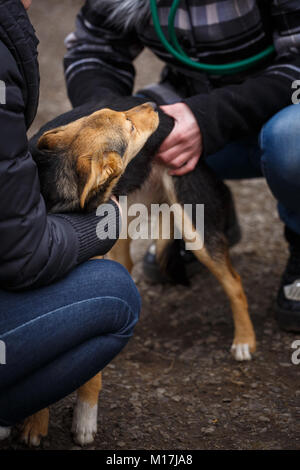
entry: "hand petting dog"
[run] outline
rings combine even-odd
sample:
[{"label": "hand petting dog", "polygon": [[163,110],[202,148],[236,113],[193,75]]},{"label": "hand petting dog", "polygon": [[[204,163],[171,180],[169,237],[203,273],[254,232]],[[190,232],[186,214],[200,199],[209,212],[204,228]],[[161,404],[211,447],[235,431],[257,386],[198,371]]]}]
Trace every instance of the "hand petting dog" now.
[{"label": "hand petting dog", "polygon": [[203,150],[202,139],[202,135],[195,117],[189,107],[184,103],[179,102],[175,104],[162,106],[160,107],[165,113],[174,118],[175,124],[172,132],[165,140],[161,146],[155,158],[170,168],[171,168],[170,175],[183,175],[193,170],[197,164]]}]

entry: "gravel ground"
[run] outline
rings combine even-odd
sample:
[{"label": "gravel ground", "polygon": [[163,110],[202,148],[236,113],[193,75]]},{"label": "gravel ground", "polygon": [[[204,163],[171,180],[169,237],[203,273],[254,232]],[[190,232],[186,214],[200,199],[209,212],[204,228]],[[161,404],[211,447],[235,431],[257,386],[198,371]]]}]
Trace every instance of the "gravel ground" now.
[{"label": "gravel ground", "polygon": [[[287,249],[282,237],[282,225],[278,219],[275,203],[264,181],[256,179],[230,183],[236,200],[243,236],[242,242],[232,250],[233,263],[243,279],[258,339],[258,349],[253,361],[248,363],[236,363],[229,354],[232,337],[232,325],[230,308],[221,288],[212,276],[204,270],[193,278],[191,287],[151,286],[142,278],[141,259],[146,247],[144,242],[135,242],[132,249],[135,261],[134,276],[143,298],[143,310],[135,335],[127,347],[104,371],[104,387],[100,397],[99,432],[91,449],[300,449],[300,367],[291,363],[292,342],[300,336],[280,332],[274,319],[275,295],[287,255]],[[82,2],[69,0],[51,0],[51,8],[46,0],[38,0],[31,10],[31,16],[41,41],[40,52],[42,87],[40,110],[32,131],[46,121],[69,108],[65,92],[61,61],[64,52],[63,38],[73,27],[75,14]],[[72,442],[70,431],[74,395],[52,406],[49,436],[43,443],[44,449],[79,449]],[[137,61],[137,87],[157,78],[162,64],[147,51]],[[11,440],[1,443],[0,449],[23,449],[18,443],[15,431]]]}]

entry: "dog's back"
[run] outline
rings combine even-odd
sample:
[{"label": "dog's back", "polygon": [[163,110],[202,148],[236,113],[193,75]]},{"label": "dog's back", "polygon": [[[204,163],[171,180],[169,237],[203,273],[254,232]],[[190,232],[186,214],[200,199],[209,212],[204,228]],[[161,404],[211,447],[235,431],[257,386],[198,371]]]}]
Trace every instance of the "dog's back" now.
[{"label": "dog's back", "polygon": [[[71,192],[65,170],[59,171],[59,163],[48,151],[38,149],[38,141],[44,133],[60,126],[64,126],[104,108],[108,108],[117,111],[123,111],[144,103],[144,99],[136,97],[115,97],[93,103],[89,103],[62,114],[46,124],[39,131],[30,141],[30,147],[33,157],[37,164],[41,183],[41,190],[46,202],[49,211],[61,211],[68,212],[81,210],[70,198]],[[205,209],[205,231],[206,247],[210,253],[216,253],[224,241],[224,232],[231,202],[227,188],[222,181],[218,180],[206,164],[204,160],[200,158],[199,162],[194,171],[179,177],[172,177],[177,199],[182,205],[189,204],[194,208],[199,204],[203,204]],[[117,196],[128,195],[141,188],[149,176],[153,163],[153,158],[163,141],[171,131],[173,127],[173,120],[159,109],[159,127],[139,153],[129,164],[113,190],[113,194]],[[164,266],[169,279],[186,285],[187,279],[185,272],[185,265],[181,263],[179,253],[181,244],[175,240],[166,249],[164,255]],[[58,188],[63,185],[66,196],[62,202],[62,193],[58,193]],[[65,174],[63,184],[59,180],[61,174]],[[195,211],[193,211],[193,221],[195,224]],[[157,171],[155,177],[160,178]]]}]

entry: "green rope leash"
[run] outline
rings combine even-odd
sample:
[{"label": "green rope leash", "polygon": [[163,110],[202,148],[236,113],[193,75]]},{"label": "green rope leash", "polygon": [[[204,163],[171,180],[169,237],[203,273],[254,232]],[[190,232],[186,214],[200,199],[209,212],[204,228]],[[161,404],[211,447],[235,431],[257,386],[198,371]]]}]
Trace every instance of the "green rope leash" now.
[{"label": "green rope leash", "polygon": [[184,64],[194,68],[195,69],[204,71],[215,74],[222,75],[243,71],[249,68],[270,55],[274,54],[275,50],[273,44],[261,52],[249,58],[243,60],[220,65],[216,65],[197,62],[191,59],[184,51],[181,47],[176,36],[174,24],[177,11],[179,6],[180,0],[174,0],[171,7],[168,19],[168,30],[171,44],[166,38],[160,25],[157,7],[156,0],[150,0],[150,6],[154,28],[161,42],[167,51],[172,54],[172,56]]}]

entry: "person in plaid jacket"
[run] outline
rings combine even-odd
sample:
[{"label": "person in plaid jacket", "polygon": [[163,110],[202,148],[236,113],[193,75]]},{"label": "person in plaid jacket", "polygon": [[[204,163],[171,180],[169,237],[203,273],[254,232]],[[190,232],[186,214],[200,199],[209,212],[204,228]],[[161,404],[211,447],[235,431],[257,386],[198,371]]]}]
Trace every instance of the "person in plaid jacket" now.
[{"label": "person in plaid jacket", "polygon": [[[179,42],[189,56],[196,60],[210,64],[223,64],[246,59],[274,44],[276,52],[243,72],[224,75],[210,74],[189,68],[175,59],[162,45],[154,29],[148,0],[87,0],[77,17],[76,30],[66,38],[65,74],[70,99],[74,107],[111,94],[128,95],[133,92],[135,73],[133,61],[144,48],[148,47],[165,63],[160,82],[140,90],[138,94],[159,103],[164,111],[175,118],[176,126],[162,145],[156,157],[170,168],[171,174],[180,176],[194,169],[199,159],[203,157],[216,174],[221,179],[264,177],[278,203],[279,215],[285,226],[284,232],[290,248],[290,255],[278,294],[277,317],[282,328],[300,332],[300,108],[291,101],[297,102],[297,88],[300,77],[300,4],[298,0],[182,0],[175,19],[175,29]],[[164,33],[168,35],[168,16],[173,0],[159,0],[157,4],[160,24]],[[146,265],[155,263],[153,247],[146,257]]]}]

